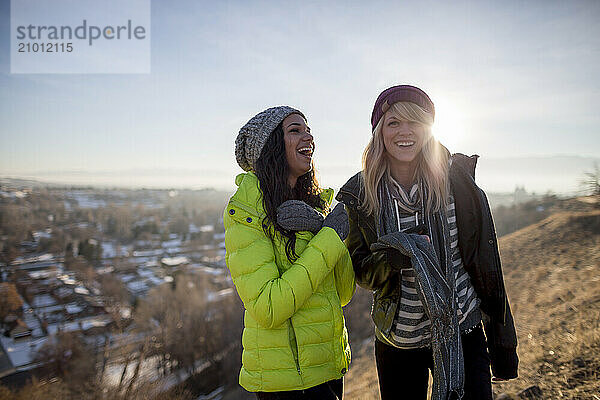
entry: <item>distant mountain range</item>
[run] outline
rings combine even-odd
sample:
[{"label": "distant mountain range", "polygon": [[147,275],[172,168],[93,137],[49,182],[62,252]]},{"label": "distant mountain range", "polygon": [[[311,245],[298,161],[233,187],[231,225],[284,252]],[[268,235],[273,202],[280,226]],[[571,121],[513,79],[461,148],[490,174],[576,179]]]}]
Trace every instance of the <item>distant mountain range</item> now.
[{"label": "distant mountain range", "polygon": [[529,192],[544,193],[548,191],[561,194],[575,194],[582,190],[581,183],[585,172],[591,172],[594,168],[594,163],[600,164],[600,158],[562,155],[549,157],[541,157],[479,158],[476,179],[484,189],[495,192],[502,192],[513,191],[516,186],[523,186]]},{"label": "distant mountain range", "polygon": [[[517,186],[524,187],[528,192],[545,193],[549,191],[559,194],[573,194],[580,193],[582,188],[580,183],[586,171],[592,171],[596,162],[600,166],[600,157],[587,157],[567,155],[490,158],[483,157],[479,159],[476,180],[486,191],[499,193],[513,192]],[[211,187],[217,189],[234,190],[233,177],[241,171],[233,165],[221,170],[181,169],[134,169],[118,171],[46,171],[18,174],[7,174],[0,171],[0,184],[21,186],[44,185],[63,185],[140,188],[195,188]],[[359,166],[330,163],[319,168],[319,174],[324,185],[338,188],[354,173],[359,170]]]}]

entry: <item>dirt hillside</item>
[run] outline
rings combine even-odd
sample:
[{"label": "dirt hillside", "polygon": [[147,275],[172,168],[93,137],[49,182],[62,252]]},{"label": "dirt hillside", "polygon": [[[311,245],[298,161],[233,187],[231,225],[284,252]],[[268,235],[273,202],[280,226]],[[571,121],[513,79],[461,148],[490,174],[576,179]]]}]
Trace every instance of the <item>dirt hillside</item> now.
[{"label": "dirt hillside", "polygon": [[[497,398],[510,399],[532,398],[547,399],[589,399],[600,400],[600,211],[598,197],[564,200],[553,206],[551,215],[542,221],[500,238],[500,249],[507,289],[515,318],[519,340],[520,377],[507,383],[495,384],[494,388]],[[372,339],[353,344],[353,364],[346,378],[346,399],[379,399]]]}]

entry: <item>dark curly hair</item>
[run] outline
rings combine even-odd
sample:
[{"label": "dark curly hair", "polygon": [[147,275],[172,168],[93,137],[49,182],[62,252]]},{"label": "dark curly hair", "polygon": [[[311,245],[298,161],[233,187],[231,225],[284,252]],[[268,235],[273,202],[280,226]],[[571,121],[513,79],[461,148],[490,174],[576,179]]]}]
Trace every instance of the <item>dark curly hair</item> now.
[{"label": "dark curly hair", "polygon": [[[286,230],[277,224],[277,208],[284,202],[288,200],[302,200],[314,208],[324,209],[326,205],[325,201],[318,195],[322,192],[315,177],[314,167],[308,172],[298,178],[296,184],[293,188],[288,184],[289,166],[287,161],[283,130],[281,122],[271,134],[267,140],[255,165],[255,172],[258,178],[262,195],[262,204],[266,214],[262,222],[263,231],[273,241],[273,233],[281,235],[284,239],[286,256],[290,262],[294,262],[298,257],[295,251],[295,231]],[[271,231],[272,226],[275,232]]]}]

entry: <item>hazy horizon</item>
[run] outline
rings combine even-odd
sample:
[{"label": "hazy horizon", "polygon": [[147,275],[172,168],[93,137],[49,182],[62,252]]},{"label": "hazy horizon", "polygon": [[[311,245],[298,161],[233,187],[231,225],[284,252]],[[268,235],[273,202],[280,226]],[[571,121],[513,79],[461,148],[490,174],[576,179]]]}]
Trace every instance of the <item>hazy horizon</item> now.
[{"label": "hazy horizon", "polygon": [[[525,188],[528,192],[543,193],[550,192],[566,195],[578,194],[584,191],[580,183],[584,173],[592,171],[595,162],[600,164],[600,158],[571,155],[493,158],[479,157],[476,173],[476,180],[484,190],[497,193],[512,192],[517,186]],[[0,178],[31,180],[47,184],[85,186],[95,186],[100,188],[161,189],[190,189],[194,190],[208,188],[229,191],[234,189],[234,176],[244,171],[238,168],[230,170],[156,169],[139,169],[92,171],[79,170],[63,171],[40,171],[14,175],[1,174]],[[360,166],[350,172],[344,166],[321,168],[317,165],[318,178],[323,187],[332,187],[337,190],[351,175],[359,170]]]},{"label": "hazy horizon", "polygon": [[[600,2],[557,2],[428,1],[410,4],[378,2],[281,3],[228,1],[210,4],[186,0],[174,3],[151,2],[151,72],[147,74],[10,74],[10,0],[0,0],[0,176],[40,176],[44,179],[83,179],[134,185],[233,187],[234,175],[241,171],[234,160],[234,141],[240,127],[257,112],[276,104],[290,104],[306,113],[316,141],[315,161],[324,185],[336,187],[360,168],[361,154],[370,137],[370,115],[375,98],[383,88],[404,82],[422,87],[432,97],[436,109],[435,136],[453,152],[480,155],[479,182],[487,190],[505,191],[517,185],[562,191],[574,191],[572,181],[592,164],[550,173],[534,164],[522,172],[496,166],[492,159],[514,157],[550,157],[558,153],[600,159],[600,116],[595,107],[600,101],[600,81],[596,70],[600,62]],[[118,178],[119,172],[137,171]]]}]

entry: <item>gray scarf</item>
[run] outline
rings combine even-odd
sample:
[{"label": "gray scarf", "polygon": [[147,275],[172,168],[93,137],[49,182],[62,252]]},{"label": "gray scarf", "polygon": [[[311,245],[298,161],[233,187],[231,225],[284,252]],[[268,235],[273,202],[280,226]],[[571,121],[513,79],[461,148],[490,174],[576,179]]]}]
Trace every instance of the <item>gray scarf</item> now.
[{"label": "gray scarf", "polygon": [[[431,215],[423,214],[423,218],[433,245],[419,235],[398,232],[396,212],[387,179],[382,179],[379,189],[379,197],[382,203],[377,223],[378,242],[370,248],[375,251],[387,248],[393,248],[410,257],[412,266],[415,271],[417,292],[431,323],[431,344],[434,362],[432,399],[436,400],[459,399],[463,397],[464,377],[464,367],[462,346],[457,315],[456,288],[450,250],[448,220],[444,209]],[[420,184],[420,199],[425,199],[427,195],[424,185]],[[420,200],[422,210],[424,201]],[[415,204],[406,204],[412,208]]]}]

